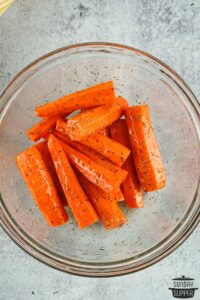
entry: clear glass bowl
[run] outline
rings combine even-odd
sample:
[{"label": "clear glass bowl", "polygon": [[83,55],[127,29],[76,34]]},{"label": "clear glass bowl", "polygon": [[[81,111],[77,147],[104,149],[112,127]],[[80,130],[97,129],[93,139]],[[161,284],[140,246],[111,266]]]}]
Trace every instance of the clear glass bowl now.
[{"label": "clear glass bowl", "polygon": [[[145,268],[166,256],[176,248],[190,234],[197,224],[200,218],[199,176],[200,168],[199,136],[200,131],[198,118],[200,110],[197,100],[187,85],[173,70],[157,59],[148,54],[136,49],[121,45],[105,43],[86,43],[63,48],[46,55],[31,64],[18,74],[1,95],[0,108],[0,184],[1,200],[0,213],[2,226],[7,232],[22,248],[35,257],[51,266],[64,271],[81,275],[92,276],[111,276],[129,273]],[[72,217],[67,224],[59,228],[48,227],[35,204],[15,164],[15,155],[31,144],[25,135],[25,131],[37,121],[33,111],[34,107],[64,95],[107,80],[113,80],[118,95],[122,95],[129,100],[130,105],[145,103],[149,104],[156,135],[167,172],[167,185],[162,191],[144,194],[145,204],[144,209],[128,209],[122,203],[122,207],[127,217],[127,222],[123,227],[110,231],[104,230],[100,224],[96,224],[80,232]]]}]

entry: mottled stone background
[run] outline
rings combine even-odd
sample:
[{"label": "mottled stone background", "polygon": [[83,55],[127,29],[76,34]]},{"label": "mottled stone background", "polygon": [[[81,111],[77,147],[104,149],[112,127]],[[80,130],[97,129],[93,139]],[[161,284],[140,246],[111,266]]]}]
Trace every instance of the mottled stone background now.
[{"label": "mottled stone background", "polygon": [[[89,41],[107,41],[125,44],[147,51],[161,59],[177,71],[186,81],[198,98],[200,94],[200,0],[87,0],[83,1],[73,0],[17,0],[0,19],[0,91],[4,88],[15,74],[22,68],[38,57],[54,49],[73,43]],[[73,300],[104,300],[111,299],[115,300],[130,299],[144,300],[148,299],[157,300],[164,300],[173,299],[171,293],[168,289],[171,285],[171,279],[182,274],[196,278],[196,285],[200,288],[200,226],[192,234],[189,239],[172,254],[152,267],[131,275],[121,277],[104,279],[84,278],[61,273],[37,261],[24,252],[1,230],[0,235],[0,300],[54,299]],[[200,299],[200,291],[196,291],[196,296],[192,299]]]}]

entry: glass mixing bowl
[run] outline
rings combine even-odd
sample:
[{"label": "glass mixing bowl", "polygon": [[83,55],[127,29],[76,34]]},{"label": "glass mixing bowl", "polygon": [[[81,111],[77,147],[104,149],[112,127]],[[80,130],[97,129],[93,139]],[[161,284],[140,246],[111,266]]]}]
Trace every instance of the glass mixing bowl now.
[{"label": "glass mixing bowl", "polygon": [[[86,43],[63,48],[50,53],[35,61],[18,74],[1,95],[0,108],[0,181],[1,203],[0,210],[1,224],[8,234],[26,251],[35,257],[51,266],[64,271],[76,274],[90,276],[111,276],[129,273],[145,268],[166,256],[176,248],[190,234],[197,224],[200,218],[199,176],[200,170],[199,131],[199,105],[194,95],[186,84],[173,70],[157,59],[148,54],[136,49],[121,45],[105,43]],[[129,100],[130,105],[145,103],[149,105],[156,136],[167,173],[167,185],[163,190],[144,194],[145,207],[141,209],[128,209],[122,204],[121,206],[128,219],[125,225],[118,229],[107,231],[98,223],[84,230],[79,230],[73,218],[66,224],[58,228],[48,227],[35,204],[15,164],[15,155],[31,144],[24,132],[38,120],[33,113],[34,107],[67,94],[112,79],[114,82],[117,94],[122,95]]]}]

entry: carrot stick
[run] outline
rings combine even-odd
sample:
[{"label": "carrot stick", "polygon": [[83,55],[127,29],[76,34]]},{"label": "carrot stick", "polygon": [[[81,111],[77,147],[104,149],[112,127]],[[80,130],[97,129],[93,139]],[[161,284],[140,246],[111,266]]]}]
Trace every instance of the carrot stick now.
[{"label": "carrot stick", "polygon": [[97,152],[99,153],[118,166],[121,167],[127,158],[130,154],[130,150],[126,147],[117,142],[110,138],[101,134],[96,134],[90,136],[85,139],[80,141],[80,143],[89,147],[93,149]]},{"label": "carrot stick", "polygon": [[43,215],[45,219],[50,226],[58,226],[63,224],[68,221],[68,216],[58,196],[56,188],[44,162],[38,149],[34,146],[25,150],[16,157],[16,162],[21,173],[24,179],[32,194],[34,199]]},{"label": "carrot stick", "polygon": [[52,118],[47,118],[43,119],[39,122],[37,123],[26,132],[26,134],[31,140],[35,142],[37,141],[41,138],[45,136],[50,131],[55,128],[58,117],[54,117]]},{"label": "carrot stick", "polygon": [[[111,124],[120,117],[127,105],[127,101],[120,97],[119,97],[115,99],[115,102],[110,106],[100,106],[82,113],[78,114],[67,121],[62,123],[62,132],[68,135],[72,140],[79,141],[84,139],[90,135],[98,132]],[[57,130],[59,130],[57,125]]]},{"label": "carrot stick", "polygon": [[50,174],[57,189],[58,194],[64,206],[68,205],[67,200],[61,186],[55,170],[54,165],[52,160],[51,155],[48,149],[47,142],[48,141],[45,141],[35,144],[35,146],[39,151],[44,162],[48,171]]},{"label": "carrot stick", "polygon": [[83,108],[87,108],[94,107],[102,105],[111,104],[114,102],[114,87],[112,81],[107,81],[109,82],[102,83],[71,94],[67,95],[62,98],[40,106],[35,109],[35,114],[40,117],[51,117],[57,115],[61,115],[70,113],[73,111],[78,110]]},{"label": "carrot stick", "polygon": [[68,160],[59,141],[55,136],[51,134],[48,141],[48,147],[51,154],[54,165],[65,195],[68,200],[69,205],[78,224],[81,230],[82,229],[94,223],[99,219],[93,208],[87,197],[82,189],[76,176],[71,166],[70,165]]},{"label": "carrot stick", "polygon": [[119,179],[122,183],[124,181],[127,175],[127,171],[119,167],[114,164],[109,160],[97,152],[87,146],[84,145],[79,143],[80,142],[71,141],[69,137],[59,132],[55,131],[53,133],[60,139],[74,148],[79,151],[83,153],[94,161],[98,164],[109,170],[115,174]]},{"label": "carrot stick", "polygon": [[[93,159],[98,163],[98,159],[100,162],[99,164],[104,166],[105,167],[106,167],[112,171],[113,169],[113,165],[114,167],[114,168],[117,172],[119,171],[115,169],[120,169],[121,172],[122,170],[122,169],[114,165],[108,160],[102,157],[101,155],[96,152],[95,153],[100,157],[97,157],[97,160]],[[124,197],[120,187],[120,189],[117,192],[115,196],[116,197],[116,201],[124,201]],[[108,127],[105,128],[99,131],[99,133],[105,136],[109,137],[110,135],[110,128]],[[93,149],[90,149],[90,153],[92,150]],[[88,155],[89,157],[91,156],[89,155]],[[85,147],[87,147],[86,145]],[[103,158],[103,160],[101,159]],[[84,145],[83,146],[84,148]]]},{"label": "carrot stick", "polygon": [[116,199],[113,199],[112,194],[105,193],[105,192],[87,180],[83,175],[79,174],[79,179],[85,192],[96,210],[100,218],[103,225],[106,229],[113,229],[118,227],[125,223],[126,219],[118,205],[116,201]]},{"label": "carrot stick", "polygon": [[[129,155],[130,154],[130,150],[112,139],[104,135],[100,134],[97,133],[97,134],[89,136],[85,139],[80,141],[81,144],[93,149],[94,150],[118,166],[121,167]],[[65,127],[65,123],[63,121],[59,120],[57,123],[56,130],[61,133],[63,133],[63,123]]]},{"label": "carrot stick", "polygon": [[[117,166],[107,159],[92,149],[86,146],[81,144],[78,142],[73,141],[67,136],[59,132],[55,131],[53,133],[61,140],[66,143],[70,145],[77,150],[85,154],[94,161],[98,164],[106,168],[115,174],[112,176],[117,176],[121,181],[122,182],[124,181],[127,175],[127,171]],[[124,199],[123,192],[122,194],[121,189],[119,189],[116,193],[115,198],[116,196],[116,201],[123,201]]]},{"label": "carrot stick", "polygon": [[[55,131],[53,133],[61,140],[74,148],[79,151],[83,153],[87,156],[92,160],[101,166],[109,170],[113,173],[112,176],[118,178],[119,181],[122,182],[124,181],[127,175],[127,171],[117,166],[107,159],[92,149],[86,146],[81,144],[78,142],[73,141],[67,136],[59,132]],[[119,192],[117,192],[117,198],[118,200],[122,200],[123,199],[123,195]]]},{"label": "carrot stick", "polygon": [[139,106],[133,106],[128,108],[126,112],[127,124],[129,131],[134,161],[137,173],[142,189],[147,192],[156,190],[160,189],[164,187],[166,183],[166,176],[164,168],[158,147],[150,118],[149,110],[147,105],[143,105]]},{"label": "carrot stick", "polygon": [[115,191],[119,191],[118,190],[122,181],[122,178],[118,176],[113,172],[96,163],[96,162],[92,160],[87,156],[71,147],[66,144],[60,140],[60,143],[67,156],[69,160],[81,174],[83,174],[87,179],[100,188],[107,192]]},{"label": "carrot stick", "polygon": [[[123,166],[123,167],[126,171],[127,169],[128,175],[122,184],[121,187],[124,197],[124,199],[126,203],[129,208],[139,208],[144,206],[144,204],[141,190],[139,182],[137,176],[132,156],[129,156],[125,162]],[[125,119],[121,119],[112,124],[110,128],[111,136],[113,139],[130,149],[131,148],[128,131],[126,124],[126,120]]]}]

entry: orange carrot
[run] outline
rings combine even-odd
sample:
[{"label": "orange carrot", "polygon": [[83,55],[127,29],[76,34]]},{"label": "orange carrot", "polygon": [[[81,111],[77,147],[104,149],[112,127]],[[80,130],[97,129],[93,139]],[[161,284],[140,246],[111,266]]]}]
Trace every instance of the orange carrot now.
[{"label": "orange carrot", "polygon": [[[86,146],[81,144],[78,142],[73,141],[67,136],[59,132],[55,131],[53,133],[61,140],[66,143],[68,144],[77,150],[83,153],[98,164],[109,170],[113,173],[115,173],[111,176],[116,177],[122,182],[124,181],[127,175],[127,171],[117,166],[107,159],[92,149]],[[120,192],[117,192],[117,199],[119,200],[123,200],[123,196]]]},{"label": "orange carrot", "polygon": [[[46,134],[43,136],[44,141],[48,141],[49,135],[50,137],[50,132]],[[54,132],[53,130],[51,133]]]},{"label": "orange carrot", "polygon": [[79,111],[81,112],[85,112],[91,109],[89,108],[83,108]]},{"label": "orange carrot", "polygon": [[94,107],[102,105],[111,104],[113,103],[115,98],[114,93],[114,87],[112,81],[107,81],[109,82],[102,83],[80,91],[67,95],[62,98],[40,106],[35,109],[35,114],[40,117],[51,117],[57,115],[61,115],[70,113],[73,111],[78,110],[83,108],[87,108]]},{"label": "orange carrot", "polygon": [[102,189],[107,192],[114,191],[118,191],[119,188],[122,181],[121,177],[117,176],[111,171],[98,164],[87,156],[71,147],[66,144],[60,140],[60,143],[67,156],[69,160],[81,174],[82,174],[90,181]]},{"label": "orange carrot", "polygon": [[119,202],[124,201],[124,196],[122,192],[121,187],[117,192],[115,196],[116,197],[116,201]]},{"label": "orange carrot", "polygon": [[127,124],[129,131],[134,161],[137,173],[142,189],[147,192],[156,190],[160,189],[164,187],[166,182],[166,176],[164,168],[158,147],[150,118],[149,110],[147,105],[143,105],[139,106],[133,106],[128,108],[126,112]]},{"label": "orange carrot", "polygon": [[106,136],[109,137],[109,127],[107,127],[103,129],[98,132],[98,133]]},{"label": "orange carrot", "polygon": [[[108,160],[104,158],[103,157],[104,156],[102,156],[96,152],[95,152],[98,157],[97,156],[97,160],[93,159],[98,163],[98,159],[100,162],[99,164],[104,166],[105,167],[106,167],[112,171],[113,171],[113,165],[115,170],[117,169],[115,168],[120,169],[121,172],[122,170],[122,169],[114,165]],[[120,189],[116,192],[115,198],[116,196],[116,201],[124,201],[124,197],[120,187]],[[105,136],[109,137],[110,133],[110,128],[108,127],[105,128],[99,131],[99,133]],[[93,149],[90,149],[90,153],[92,150]],[[84,146],[82,147],[88,147],[86,146],[82,145]],[[89,157],[91,156],[89,155],[88,155]],[[103,158],[103,160],[101,159]],[[118,170],[116,171],[118,172]]]},{"label": "orange carrot", "polygon": [[70,165],[68,160],[59,141],[55,136],[51,134],[48,141],[48,145],[56,171],[58,176],[64,192],[74,216],[81,230],[82,229],[94,223],[99,219],[93,208],[87,197],[82,189],[76,176],[71,166]]},{"label": "orange carrot", "polygon": [[34,199],[42,213],[47,222],[51,226],[58,226],[63,224],[68,221],[68,217],[67,213],[66,213],[57,193],[57,191],[52,179],[47,169],[39,151],[35,146],[25,150],[16,157],[16,162],[21,173],[27,185],[32,193]]},{"label": "orange carrot", "polygon": [[55,170],[54,165],[52,160],[51,155],[48,149],[47,142],[48,141],[45,141],[35,144],[35,147],[38,149],[45,164],[47,169],[51,176],[57,189],[58,194],[64,206],[68,205],[67,200],[61,186]]},{"label": "orange carrot", "polygon": [[[125,161],[129,155],[130,154],[130,150],[112,139],[104,135],[100,134],[97,134],[89,136],[85,139],[80,141],[81,144],[93,149],[94,150],[118,166],[122,166]],[[65,127],[65,123],[63,121],[59,120],[57,124],[56,128],[58,132],[63,133],[63,124]]]},{"label": "orange carrot", "polygon": [[[137,176],[132,156],[129,156],[125,162],[123,166],[123,167],[126,171],[127,169],[128,175],[122,184],[121,187],[124,197],[124,199],[126,203],[129,208],[139,208],[144,206],[144,204],[141,190],[139,182]],[[110,128],[111,136],[113,139],[130,149],[131,148],[128,131],[126,124],[126,120],[125,119],[121,119],[112,124]]]},{"label": "orange carrot", "polygon": [[121,167],[127,158],[130,154],[130,150],[126,147],[117,142],[110,138],[101,134],[96,134],[90,136],[85,139],[80,141],[80,143],[89,147],[93,149],[100,154],[105,157],[118,166]]},{"label": "orange carrot", "polygon": [[41,138],[45,136],[50,131],[55,128],[58,117],[54,117],[52,118],[46,118],[37,123],[26,132],[27,136],[33,141],[35,142],[39,140]]},{"label": "orange carrot", "polygon": [[85,192],[96,210],[100,218],[103,225],[106,229],[113,229],[118,227],[125,223],[126,219],[118,205],[115,198],[114,200],[112,196],[112,195],[105,192],[87,180],[83,175],[79,174],[79,179]]},{"label": "orange carrot", "polygon": [[72,140],[79,141],[84,139],[90,135],[98,132],[111,124],[120,117],[124,110],[127,106],[127,102],[123,98],[119,97],[115,99],[115,102],[110,106],[106,106],[106,105],[94,108],[85,112],[78,114],[70,119],[66,122],[60,123],[58,124],[57,129],[59,132],[59,125],[62,124],[62,132],[68,135]]}]

